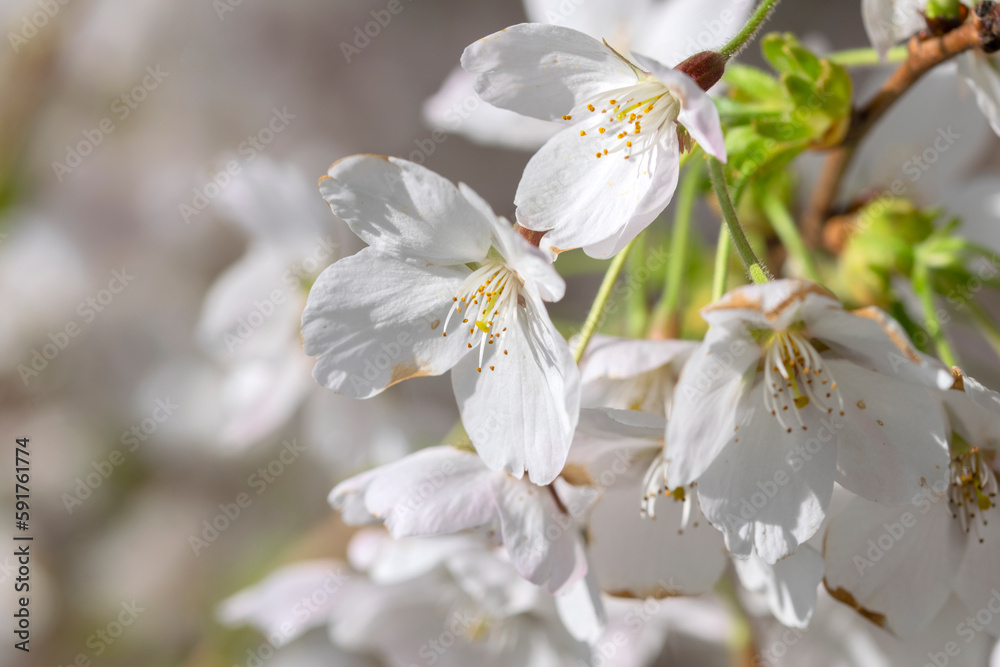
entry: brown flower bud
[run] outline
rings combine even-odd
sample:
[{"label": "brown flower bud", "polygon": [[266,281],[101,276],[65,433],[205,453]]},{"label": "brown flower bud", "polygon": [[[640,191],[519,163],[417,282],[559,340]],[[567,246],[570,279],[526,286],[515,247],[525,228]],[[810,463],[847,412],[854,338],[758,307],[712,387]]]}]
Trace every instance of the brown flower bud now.
[{"label": "brown flower bud", "polygon": [[974,10],[976,16],[975,20],[979,30],[982,50],[987,53],[994,53],[1000,51],[1000,4],[989,0],[978,3]]},{"label": "brown flower bud", "polygon": [[693,55],[676,66],[675,69],[683,72],[689,76],[706,92],[712,87],[723,77],[727,60],[725,56],[713,51],[703,51]]}]

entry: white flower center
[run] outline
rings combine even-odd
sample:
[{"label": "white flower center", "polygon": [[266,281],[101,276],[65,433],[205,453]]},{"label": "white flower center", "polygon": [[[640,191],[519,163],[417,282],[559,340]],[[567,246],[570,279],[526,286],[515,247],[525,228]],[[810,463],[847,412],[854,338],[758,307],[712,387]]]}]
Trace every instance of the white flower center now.
[{"label": "white flower center", "polygon": [[[453,299],[453,304],[444,323],[443,336],[448,336],[448,328],[453,316],[462,315],[462,326],[457,330],[461,335],[466,329],[469,337],[468,348],[479,347],[479,362],[477,370],[481,372],[486,346],[495,344],[507,329],[506,323],[512,320],[519,302],[519,291],[521,283],[516,273],[501,262],[488,260],[485,264],[470,274],[462,284]],[[508,353],[504,348],[503,355]]]},{"label": "white flower center", "polygon": [[789,433],[793,430],[787,419],[789,412],[793,413],[802,431],[807,429],[798,411],[810,403],[825,413],[832,413],[835,403],[843,416],[843,400],[837,385],[823,359],[806,337],[799,333],[791,331],[776,332],[767,345],[767,352],[764,363],[764,405]]},{"label": "white flower center", "polygon": [[984,459],[978,447],[973,447],[967,451],[953,457],[950,466],[951,477],[948,493],[952,516],[960,521],[963,530],[967,533],[974,529],[979,537],[979,543],[983,542],[983,529],[988,524],[985,512],[995,505],[998,486],[996,475]]},{"label": "white flower center", "polygon": [[[595,154],[598,159],[615,154],[620,155],[626,160],[651,148],[658,140],[660,131],[665,127],[671,132],[680,110],[680,101],[657,79],[649,79],[636,85],[605,93],[586,104],[587,111],[597,116],[582,120],[580,132],[582,137],[595,133],[607,138],[606,147]],[[570,120],[573,116],[564,116],[564,120]]]}]

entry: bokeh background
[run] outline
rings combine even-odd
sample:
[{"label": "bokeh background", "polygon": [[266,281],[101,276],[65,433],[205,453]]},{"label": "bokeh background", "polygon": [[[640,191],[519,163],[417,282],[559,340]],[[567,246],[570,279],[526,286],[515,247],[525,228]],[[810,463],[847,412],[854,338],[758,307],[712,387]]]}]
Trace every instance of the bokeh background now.
[{"label": "bokeh background", "polygon": [[[298,343],[297,322],[309,283],[324,266],[359,247],[320,199],[314,183],[332,161],[357,152],[413,157],[447,177],[467,182],[504,215],[513,216],[512,197],[529,152],[482,146],[428,123],[423,111],[470,42],[526,17],[519,1],[401,0],[402,10],[359,50],[356,31],[387,5],[380,0],[0,0],[0,337],[0,431],[4,448],[27,435],[32,453],[32,652],[28,660],[3,642],[0,664],[69,665],[82,654],[96,665],[244,665],[246,648],[260,643],[254,631],[224,628],[215,617],[218,603],[286,561],[321,555],[342,556],[349,533],[325,500],[335,481],[421,446],[438,443],[457,417],[447,377],[415,380],[364,403],[348,403],[315,386]],[[961,136],[912,195],[966,215],[970,236],[998,248],[997,147],[968,90],[950,78],[937,88],[919,88],[861,155],[848,188],[872,187],[897,177],[902,162],[928,145],[943,117]],[[785,0],[768,28],[793,31],[818,50],[867,46],[857,1]],[[572,280],[569,297],[552,311],[563,326],[580,321],[599,282],[599,266],[577,258],[565,263]],[[10,618],[13,556],[0,546],[1,617]],[[976,376],[995,383],[1000,374],[989,350],[973,343],[961,353],[984,367]],[[112,643],[93,638],[127,608],[142,609]],[[5,509],[13,505],[13,456],[4,456],[0,484]],[[862,92],[885,73],[875,70],[859,75]],[[797,167],[807,185],[817,161],[806,158]],[[345,655],[328,664],[373,664]],[[3,524],[0,539],[6,544],[13,527]],[[706,230],[716,224],[705,209]],[[745,59],[759,63],[753,46]]]}]

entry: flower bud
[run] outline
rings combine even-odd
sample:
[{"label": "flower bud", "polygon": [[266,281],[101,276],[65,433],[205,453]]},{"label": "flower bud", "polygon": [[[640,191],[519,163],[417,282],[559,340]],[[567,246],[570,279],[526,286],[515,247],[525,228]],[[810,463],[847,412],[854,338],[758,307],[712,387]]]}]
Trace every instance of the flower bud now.
[{"label": "flower bud", "polygon": [[982,50],[986,53],[994,53],[1000,51],[1000,4],[990,0],[986,0],[975,6],[976,23],[979,30]]},{"label": "flower bud", "polygon": [[725,56],[713,51],[703,51],[693,55],[677,65],[675,69],[683,72],[692,78],[703,90],[707,91],[715,85],[723,76],[727,60]]}]

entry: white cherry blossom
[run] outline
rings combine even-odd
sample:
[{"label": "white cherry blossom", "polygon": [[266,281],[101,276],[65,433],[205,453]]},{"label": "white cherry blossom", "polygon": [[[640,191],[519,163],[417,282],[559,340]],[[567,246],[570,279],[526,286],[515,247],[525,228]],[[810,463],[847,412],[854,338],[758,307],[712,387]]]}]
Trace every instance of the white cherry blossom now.
[{"label": "white cherry blossom", "polygon": [[996,508],[998,489],[996,465],[997,446],[1000,442],[1000,395],[955,369],[956,383],[945,399],[952,433],[948,483],[921,490],[914,507],[903,509],[886,507],[858,498],[832,520],[825,540],[826,585],[833,595],[854,607],[865,616],[902,637],[910,636],[926,627],[953,595],[968,608],[973,620],[981,609],[997,611],[981,615],[982,629],[1000,638],[1000,575],[996,572],[1000,556],[1000,515]]},{"label": "white cherry blossom", "polygon": [[[529,23],[558,25],[580,31],[597,39],[604,39],[620,53],[639,52],[672,66],[702,50],[718,46],[741,24],[752,8],[752,3],[741,0],[591,0],[569,3],[565,0],[524,0],[524,11]],[[423,112],[426,122],[432,127],[461,135],[477,143],[523,150],[536,150],[562,128],[559,124],[525,116],[485,103],[477,97],[474,87],[474,76],[458,66],[450,73],[438,92],[425,102]]]},{"label": "white cherry blossom", "polygon": [[718,113],[711,99],[691,77],[647,57],[633,53],[634,63],[602,42],[573,29],[540,24],[518,24],[471,44],[462,56],[462,67],[477,75],[476,91],[487,102],[528,116],[563,122],[568,126],[552,138],[529,161],[515,195],[518,222],[526,228],[546,233],[541,246],[555,253],[580,246],[592,257],[605,258],[617,253],[668,205],[676,188],[681,150],[693,138],[706,152],[724,161],[726,157]]},{"label": "white cherry blossom", "polygon": [[701,312],[711,326],[701,346],[685,367],[676,391],[664,457],[666,483],[671,490],[696,482],[701,506],[709,520],[724,533],[729,551],[747,557],[753,550],[769,565],[790,554],[820,528],[836,480],[855,493],[885,505],[906,504],[925,485],[945,481],[948,461],[943,410],[935,394],[951,386],[951,376],[944,367],[913,350],[900,327],[877,308],[848,313],[827,291],[804,281],[784,280],[738,288]]},{"label": "white cherry blossom", "polygon": [[448,445],[421,450],[392,464],[369,471],[340,483],[330,494],[331,505],[342,512],[345,521],[352,524],[383,522],[394,538],[448,534],[481,527],[494,532],[504,544],[512,564],[523,577],[554,592],[563,591],[586,574],[587,566],[579,533],[551,487],[539,487],[486,467],[475,454]]},{"label": "white cherry blossom", "polygon": [[546,484],[556,477],[564,462],[579,410],[579,375],[568,346],[549,319],[542,301],[561,299],[566,286],[543,253],[530,244],[468,187],[456,185],[420,166],[400,159],[360,155],[333,164],[320,189],[334,212],[369,246],[325,270],[313,285],[301,323],[305,353],[319,357],[312,375],[324,386],[346,396],[365,399],[406,378],[441,374],[452,369],[452,383],[464,424],[477,451],[491,469],[504,470],[519,478],[527,471],[532,482]]}]

